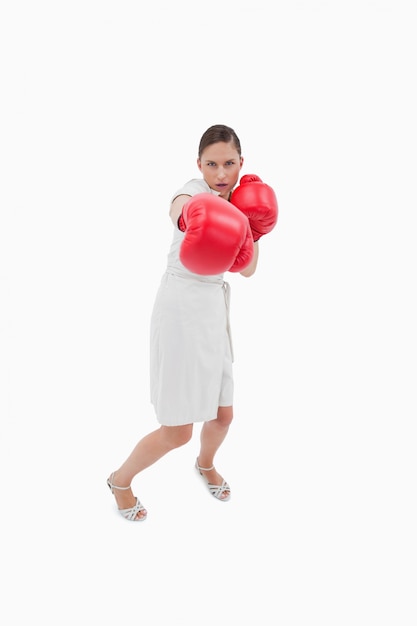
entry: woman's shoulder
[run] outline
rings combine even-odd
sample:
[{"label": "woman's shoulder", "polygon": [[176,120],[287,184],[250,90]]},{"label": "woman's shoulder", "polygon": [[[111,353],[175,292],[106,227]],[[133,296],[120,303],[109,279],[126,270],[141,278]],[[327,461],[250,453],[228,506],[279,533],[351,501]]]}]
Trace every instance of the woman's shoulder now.
[{"label": "woman's shoulder", "polygon": [[201,178],[202,179],[192,179],[188,181],[179,189],[175,193],[172,197],[171,202],[180,195],[186,195],[193,196],[200,193],[217,193],[209,187],[205,180]]}]

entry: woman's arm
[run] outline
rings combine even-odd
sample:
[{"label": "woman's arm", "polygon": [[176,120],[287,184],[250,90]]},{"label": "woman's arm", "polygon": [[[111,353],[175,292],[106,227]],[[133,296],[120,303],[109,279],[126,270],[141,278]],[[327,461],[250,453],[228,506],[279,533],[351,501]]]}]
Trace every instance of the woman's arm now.
[{"label": "woman's arm", "polygon": [[172,201],[169,214],[174,225],[174,226],[178,226],[178,218],[180,217],[184,204],[189,200],[191,196],[182,194],[178,196]]},{"label": "woman's arm", "polygon": [[253,275],[255,272],[257,267],[259,252],[259,244],[258,242],[254,242],[254,254],[253,258],[251,262],[244,270],[240,272],[241,275],[245,277],[249,277]]}]

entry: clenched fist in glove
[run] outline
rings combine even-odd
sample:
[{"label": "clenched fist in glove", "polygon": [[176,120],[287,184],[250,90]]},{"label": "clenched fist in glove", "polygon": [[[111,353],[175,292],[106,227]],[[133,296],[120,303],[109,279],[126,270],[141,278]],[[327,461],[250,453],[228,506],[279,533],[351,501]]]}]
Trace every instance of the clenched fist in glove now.
[{"label": "clenched fist in glove", "polygon": [[254,253],[253,242],[249,222],[245,215],[232,204],[218,196],[208,193],[201,193],[194,196],[184,204],[178,223],[178,228],[186,234],[181,244],[179,256],[181,261],[187,269],[195,273],[203,275],[215,275],[226,271],[235,272],[240,272],[250,264]]},{"label": "clenched fist in glove", "polygon": [[249,221],[254,241],[258,241],[262,235],[269,233],[277,223],[278,215],[278,205],[275,193],[271,187],[263,182],[257,175],[250,174],[242,176],[239,186],[233,191],[230,200],[237,208],[245,214]]}]

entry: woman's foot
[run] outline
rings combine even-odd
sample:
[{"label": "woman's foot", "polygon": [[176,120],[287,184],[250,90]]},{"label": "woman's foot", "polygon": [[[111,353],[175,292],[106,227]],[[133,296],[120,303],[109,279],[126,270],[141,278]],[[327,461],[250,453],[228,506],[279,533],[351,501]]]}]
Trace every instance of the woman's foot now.
[{"label": "woman's foot", "polygon": [[204,467],[200,466],[198,457],[197,459],[195,467],[200,474],[205,480],[210,491],[213,496],[220,500],[225,501],[230,499],[231,493],[230,488],[228,484],[216,470],[214,466],[208,467]]},{"label": "woman's foot", "polygon": [[115,497],[118,509],[122,516],[131,521],[143,521],[147,516],[147,511],[140,502],[133,494],[130,485],[128,487],[124,487],[117,485],[116,472],[113,472],[107,481],[107,483],[112,493]]}]

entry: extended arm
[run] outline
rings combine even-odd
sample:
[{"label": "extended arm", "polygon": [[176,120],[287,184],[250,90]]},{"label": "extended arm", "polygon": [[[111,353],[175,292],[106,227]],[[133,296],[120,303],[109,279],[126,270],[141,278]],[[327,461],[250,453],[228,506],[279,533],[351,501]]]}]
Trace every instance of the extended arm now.
[{"label": "extended arm", "polygon": [[172,201],[169,214],[174,226],[178,227],[178,219],[181,215],[184,204],[189,200],[191,196],[182,194],[178,196]]}]

